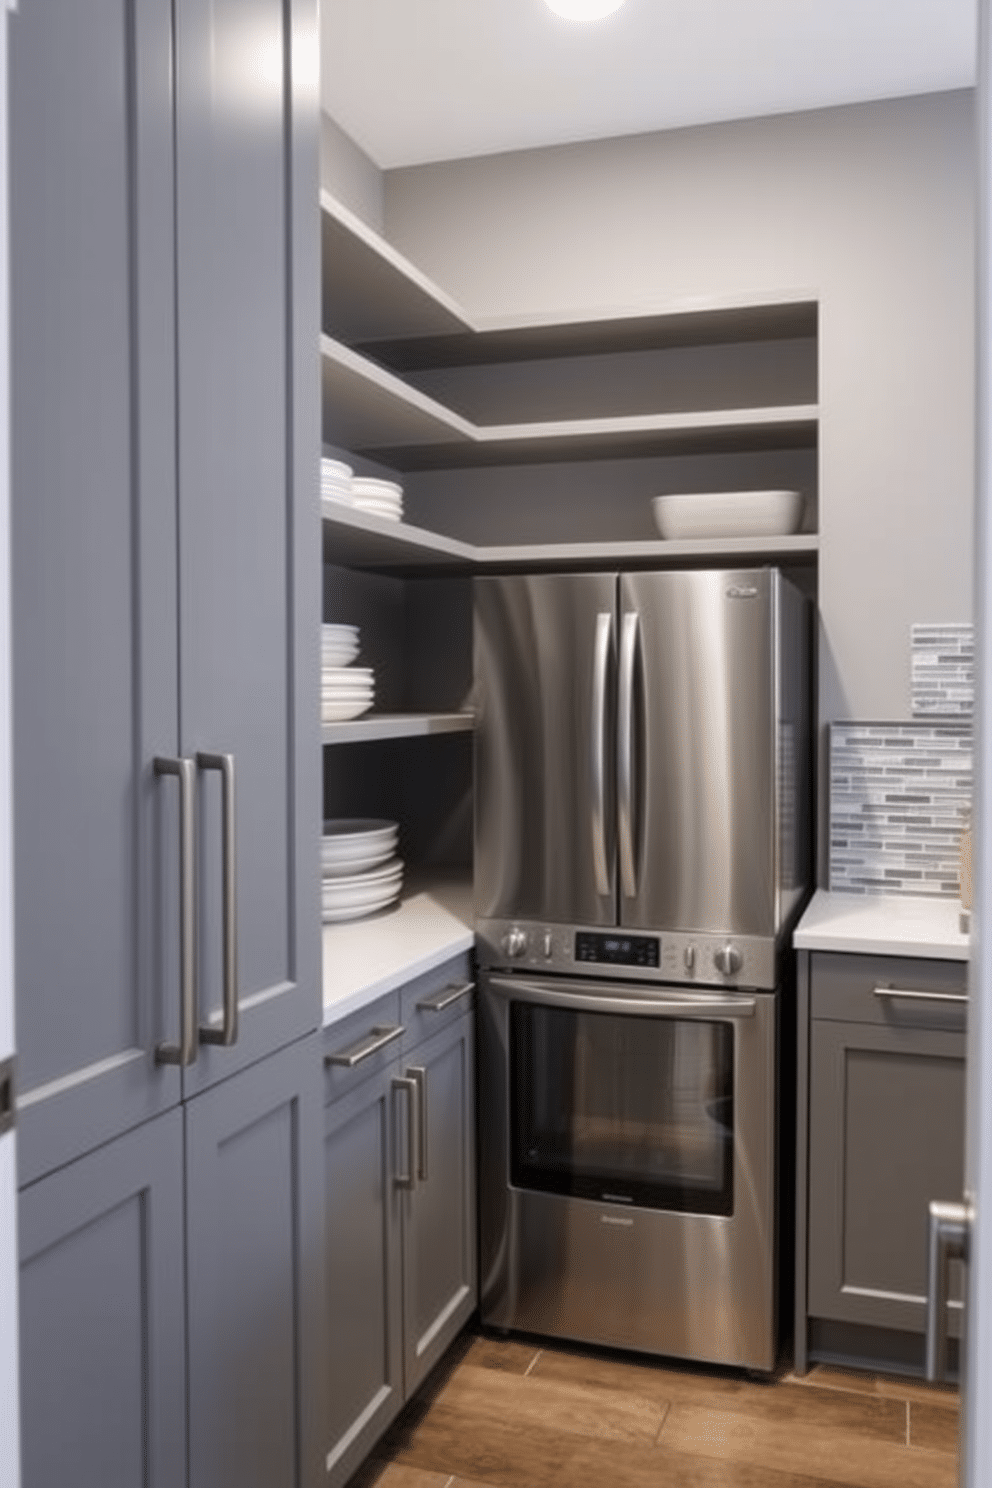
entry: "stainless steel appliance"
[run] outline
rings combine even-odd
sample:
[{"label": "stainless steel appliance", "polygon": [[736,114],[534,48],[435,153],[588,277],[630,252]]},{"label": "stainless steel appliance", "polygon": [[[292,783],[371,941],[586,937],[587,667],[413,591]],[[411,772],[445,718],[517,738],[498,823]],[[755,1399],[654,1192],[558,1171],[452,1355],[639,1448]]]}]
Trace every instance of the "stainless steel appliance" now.
[{"label": "stainless steel appliance", "polygon": [[476,920],[480,959],[480,1220],[482,1316],[489,1324],[762,1369],[775,1364],[778,1195],[778,1052],[783,1016],[784,938],[809,886],[809,605],[776,569],[504,577],[476,580]]}]

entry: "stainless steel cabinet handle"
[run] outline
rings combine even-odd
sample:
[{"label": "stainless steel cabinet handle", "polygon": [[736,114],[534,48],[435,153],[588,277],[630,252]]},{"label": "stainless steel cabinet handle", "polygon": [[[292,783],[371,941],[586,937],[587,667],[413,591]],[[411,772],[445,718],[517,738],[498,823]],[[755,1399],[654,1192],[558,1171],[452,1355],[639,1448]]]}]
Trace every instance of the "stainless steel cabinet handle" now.
[{"label": "stainless steel cabinet handle", "polygon": [[420,1181],[426,1181],[428,1177],[427,1091],[427,1071],[425,1067],[410,1067],[407,1071],[408,1076],[413,1080],[417,1088],[418,1112],[417,1176]]},{"label": "stainless steel cabinet handle", "polygon": [[591,818],[593,863],[597,893],[603,896],[611,894],[611,887],[607,855],[605,814],[606,786],[605,738],[607,699],[607,676],[612,640],[613,616],[611,612],[600,612],[597,616],[594,649],[591,734]]},{"label": "stainless steel cabinet handle", "polygon": [[926,1318],[926,1379],[933,1382],[943,1380],[947,1372],[949,1267],[952,1260],[967,1262],[968,1240],[971,1221],[970,1208],[964,1204],[934,1201],[929,1206],[928,1251],[928,1284]]},{"label": "stainless steel cabinet handle", "polygon": [[180,1041],[178,1045],[164,1043],[157,1046],[155,1056],[158,1063],[188,1066],[196,1061],[198,1050],[198,1038],[196,996],[196,945],[194,857],[195,851],[195,769],[193,761],[185,758],[156,757],[152,765],[156,776],[175,775],[179,783],[180,827],[179,856],[180,884]]},{"label": "stainless steel cabinet handle", "polygon": [[235,796],[235,770],[233,754],[197,752],[196,763],[200,770],[217,770],[222,776],[222,872],[223,934],[223,1016],[221,1026],[201,1025],[199,1032],[201,1043],[229,1046],[236,1042],[238,1034],[237,896],[236,885]]},{"label": "stainless steel cabinet handle", "polygon": [[473,991],[476,985],[472,980],[463,984],[459,984],[446,987],[437,992],[418,1001],[416,1005],[417,1009],[430,1012],[439,1013],[444,1011],[453,1004]]},{"label": "stainless steel cabinet handle", "polygon": [[418,1121],[418,1094],[417,1083],[413,1078],[396,1076],[392,1079],[391,1084],[394,1095],[399,1092],[405,1092],[408,1098],[407,1155],[406,1173],[397,1172],[394,1179],[396,1186],[411,1190],[415,1188],[419,1144]]},{"label": "stainless steel cabinet handle", "polygon": [[967,993],[950,993],[900,989],[878,986],[874,987],[874,996],[881,999],[911,1000],[950,1004],[967,1004],[969,999]]},{"label": "stainless steel cabinet handle", "polygon": [[402,1036],[404,1029],[402,1025],[377,1025],[372,1028],[370,1032],[354,1044],[324,1056],[324,1066],[339,1066],[351,1069]]},{"label": "stainless steel cabinet handle", "polygon": [[634,899],[637,892],[635,850],[633,826],[633,785],[634,763],[633,716],[634,674],[639,632],[639,617],[635,611],[624,614],[621,637],[618,715],[618,827],[621,880],[623,896]]}]

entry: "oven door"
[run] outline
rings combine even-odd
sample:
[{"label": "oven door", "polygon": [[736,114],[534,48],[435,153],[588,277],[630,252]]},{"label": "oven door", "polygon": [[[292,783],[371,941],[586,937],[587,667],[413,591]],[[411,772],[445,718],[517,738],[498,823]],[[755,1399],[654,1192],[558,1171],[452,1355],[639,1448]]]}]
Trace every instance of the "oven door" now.
[{"label": "oven door", "polygon": [[493,975],[483,978],[480,1027],[480,1198],[483,1319],[491,1324],[768,1370],[775,1363],[776,1161],[776,996],[772,993],[719,995],[666,987]]}]

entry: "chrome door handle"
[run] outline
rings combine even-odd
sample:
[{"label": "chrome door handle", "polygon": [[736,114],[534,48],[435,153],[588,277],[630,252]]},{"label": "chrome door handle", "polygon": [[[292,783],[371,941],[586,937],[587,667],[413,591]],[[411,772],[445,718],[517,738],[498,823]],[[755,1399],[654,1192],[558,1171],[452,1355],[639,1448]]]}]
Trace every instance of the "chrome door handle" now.
[{"label": "chrome door handle", "polygon": [[597,613],[594,649],[592,703],[591,776],[591,824],[594,873],[597,893],[602,896],[610,895],[611,887],[607,854],[605,812],[606,782],[605,740],[607,675],[612,638],[613,616],[611,612]]},{"label": "chrome door handle", "polygon": [[324,1056],[324,1066],[339,1066],[351,1069],[390,1044],[403,1035],[404,1029],[402,1025],[376,1025],[362,1039],[342,1050],[331,1053]]},{"label": "chrome door handle", "polygon": [[634,672],[639,632],[639,617],[635,611],[624,614],[621,639],[618,713],[618,836],[622,891],[625,898],[635,898],[637,892],[635,850],[633,826],[633,706]]},{"label": "chrome door handle", "polygon": [[967,1004],[969,999],[967,993],[949,993],[932,991],[899,989],[880,986],[876,986],[873,991],[875,997],[882,999],[911,1000],[950,1004]]},{"label": "chrome door handle", "polygon": [[427,1071],[425,1067],[410,1067],[406,1073],[413,1080],[417,1089],[418,1111],[417,1176],[420,1181],[426,1181],[428,1177],[427,1093]]},{"label": "chrome door handle", "polygon": [[416,1178],[419,1137],[417,1130],[418,1091],[416,1082],[413,1078],[396,1076],[392,1079],[391,1084],[394,1095],[398,1092],[405,1092],[408,1098],[408,1107],[409,1117],[407,1129],[407,1160],[406,1173],[397,1172],[394,1178],[395,1186],[413,1191],[416,1185]]},{"label": "chrome door handle", "polygon": [[219,771],[222,781],[222,852],[223,954],[223,1016],[221,1026],[201,1025],[199,1032],[201,1042],[214,1045],[230,1046],[236,1043],[238,1034],[237,894],[236,889],[235,790],[235,768],[233,755],[228,753],[197,752],[196,763],[199,769]]},{"label": "chrome door handle", "polygon": [[178,1045],[163,1043],[158,1045],[155,1052],[156,1062],[187,1067],[196,1061],[198,1050],[198,1037],[196,995],[196,933],[195,860],[195,767],[192,760],[185,758],[156,757],[153,762],[154,775],[175,775],[179,781],[180,826],[179,859],[180,881],[180,1041]]},{"label": "chrome door handle", "polygon": [[450,1006],[473,991],[476,983],[470,981],[463,984],[458,984],[443,988],[437,993],[419,1000],[416,1005],[417,1009],[430,1012],[439,1013],[444,1011]]},{"label": "chrome door handle", "polygon": [[970,1207],[962,1203],[932,1201],[929,1206],[928,1247],[928,1281],[926,1319],[926,1379],[934,1383],[946,1378],[948,1343],[947,1323],[950,1262],[955,1259],[966,1263],[971,1219]]}]

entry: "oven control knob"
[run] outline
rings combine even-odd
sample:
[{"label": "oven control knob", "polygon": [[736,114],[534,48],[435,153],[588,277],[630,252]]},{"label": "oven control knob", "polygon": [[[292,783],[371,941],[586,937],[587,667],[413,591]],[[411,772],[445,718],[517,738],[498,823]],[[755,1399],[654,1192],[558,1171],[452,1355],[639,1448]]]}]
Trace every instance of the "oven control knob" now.
[{"label": "oven control knob", "polygon": [[554,949],[553,937],[551,931],[545,931],[543,936],[542,945],[544,958],[549,960],[553,957]]},{"label": "oven control knob", "polygon": [[695,967],[696,950],[694,945],[687,945],[684,950],[684,964],[687,972],[692,973]]},{"label": "oven control knob", "polygon": [[742,957],[739,951],[729,944],[714,952],[714,960],[717,970],[727,977],[740,970],[742,963]]},{"label": "oven control knob", "polygon": [[516,926],[507,931],[503,938],[503,948],[509,958],[514,959],[522,956],[527,952],[528,940],[526,933]]}]

